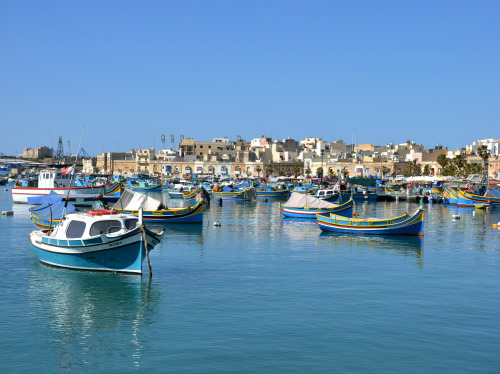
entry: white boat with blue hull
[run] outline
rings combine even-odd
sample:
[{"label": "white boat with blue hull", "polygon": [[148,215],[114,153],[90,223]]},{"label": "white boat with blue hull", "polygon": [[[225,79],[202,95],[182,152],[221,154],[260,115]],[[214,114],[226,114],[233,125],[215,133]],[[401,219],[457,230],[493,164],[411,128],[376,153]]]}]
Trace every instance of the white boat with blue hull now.
[{"label": "white boat with blue hull", "polygon": [[140,224],[138,218],[130,214],[119,214],[115,211],[103,210],[95,210],[84,212],[74,212],[64,216],[54,230],[44,232],[36,230],[31,233],[29,237],[32,249],[41,262],[55,266],[83,270],[106,271],[142,274],[142,262],[150,250],[160,243],[162,231],[158,234],[151,231]]}]

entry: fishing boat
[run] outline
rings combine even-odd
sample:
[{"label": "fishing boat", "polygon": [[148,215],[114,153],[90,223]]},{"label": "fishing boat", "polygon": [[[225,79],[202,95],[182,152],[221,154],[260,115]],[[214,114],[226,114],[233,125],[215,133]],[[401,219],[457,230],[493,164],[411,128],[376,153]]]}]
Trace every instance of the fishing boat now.
[{"label": "fishing boat", "polygon": [[319,199],[312,196],[295,192],[292,193],[288,201],[280,207],[282,215],[286,217],[312,219],[316,219],[316,214],[327,214],[334,213],[343,216],[348,217],[352,216],[354,202],[352,199],[342,204],[336,204],[327,202]]},{"label": "fishing boat", "polygon": [[145,192],[160,191],[162,190],[162,182],[152,183],[142,181],[138,182],[133,182],[127,181],[126,187],[135,191],[141,191]]},{"label": "fishing boat", "polygon": [[257,195],[254,186],[248,187],[244,187],[241,189],[234,189],[230,187],[226,186],[222,187],[216,185],[212,191],[212,196],[216,199],[228,200],[249,201],[255,200]]},{"label": "fishing boat", "polygon": [[38,178],[38,187],[28,187],[18,186],[12,187],[12,196],[14,203],[27,203],[29,197],[48,195],[52,192],[62,195],[70,200],[73,200],[89,198],[90,199],[99,197],[102,193],[104,188],[104,185],[89,187],[76,187],[74,182],[71,178],[71,171],[67,171],[65,175],[63,171],[55,169],[47,169],[40,171]]},{"label": "fishing boat", "polygon": [[184,194],[184,192],[190,192],[196,190],[196,187],[191,185],[177,184],[174,185],[174,186],[167,190],[167,192],[170,198],[183,198]]},{"label": "fishing boat", "polygon": [[386,186],[385,189],[386,194],[388,195],[397,197],[398,196],[417,196],[418,194],[418,190],[414,189],[409,190],[407,189],[401,188],[398,190],[392,188],[388,186]]},{"label": "fishing boat", "polygon": [[448,204],[453,205],[457,205],[458,198],[457,195],[456,191],[448,184],[444,184],[443,187],[443,198]]},{"label": "fishing boat", "polygon": [[260,197],[279,197],[288,196],[289,192],[288,188],[284,186],[280,187],[263,186],[259,188],[256,188],[256,195]]},{"label": "fishing boat", "polygon": [[205,205],[203,201],[198,201],[192,206],[181,208],[168,208],[158,200],[144,194],[126,189],[118,201],[113,205],[113,209],[119,212],[131,214],[138,216],[142,208],[143,214],[143,222],[150,224],[187,223],[203,223],[203,214]]},{"label": "fishing boat", "polygon": [[193,202],[202,200],[205,204],[209,203],[210,199],[210,194],[206,191],[204,187],[200,185],[198,188],[193,188],[193,189],[189,191],[185,191],[183,194],[183,199],[188,202]]},{"label": "fishing boat", "polygon": [[319,226],[322,231],[354,234],[397,235],[414,235],[423,236],[423,220],[424,212],[422,208],[418,208],[416,212],[410,215],[407,213],[401,216],[390,218],[366,218],[364,219],[343,217],[335,214],[325,215],[317,214],[317,221]]},{"label": "fishing boat", "polygon": [[63,202],[63,197],[52,191],[50,195],[44,196],[32,197],[28,198],[28,204],[32,205],[37,204],[29,209],[32,223],[39,229],[44,230],[54,229],[57,225],[65,212],[70,213],[76,210],[76,209],[71,203]]},{"label": "fishing boat", "polygon": [[474,207],[479,204],[486,205],[493,207],[500,207],[500,189],[486,191],[485,195],[476,195],[469,192],[458,189],[455,191],[457,199],[457,206],[462,207]]},{"label": "fishing boat", "polygon": [[29,235],[32,250],[41,262],[54,266],[72,269],[117,272],[141,274],[143,260],[154,247],[160,243],[163,232],[155,233],[144,226],[139,218],[129,214],[124,214],[109,210],[93,210],[85,212],[75,212],[64,215],[56,228],[47,232],[36,230]]},{"label": "fishing boat", "polygon": [[355,187],[358,192],[365,192],[384,193],[385,191],[385,186],[380,185],[368,187],[369,186],[364,186],[357,184],[355,184]]},{"label": "fishing boat", "polygon": [[336,202],[338,201],[340,197],[340,193],[338,190],[330,189],[318,189],[315,195],[313,196],[315,197],[322,200],[332,202]]}]

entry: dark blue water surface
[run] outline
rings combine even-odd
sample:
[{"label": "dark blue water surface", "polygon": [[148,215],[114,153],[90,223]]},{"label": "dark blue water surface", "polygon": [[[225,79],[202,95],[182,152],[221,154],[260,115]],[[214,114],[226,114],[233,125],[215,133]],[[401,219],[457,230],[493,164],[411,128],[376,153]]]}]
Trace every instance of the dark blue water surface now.
[{"label": "dark blue water surface", "polygon": [[[356,373],[498,373],[500,369],[500,230],[491,227],[500,220],[500,210],[480,211],[425,204],[425,234],[423,238],[323,235],[316,223],[282,218],[279,209],[280,200],[248,202],[224,202],[222,207],[212,203],[203,225],[179,225],[168,227],[163,242],[150,254],[153,276],[149,282],[146,263],[143,276],[74,271],[45,266],[30,251],[28,235],[33,229],[26,205],[13,205],[9,191],[0,190],[0,210],[14,210],[14,215],[0,218],[1,275],[0,330],[2,344],[0,373],[56,372],[63,373]],[[402,202],[357,203],[360,216],[392,216],[417,209],[418,204]],[[172,206],[185,204],[182,200],[166,201]],[[452,214],[460,214],[461,220],[452,220]],[[215,219],[221,223],[220,228],[213,225]]]}]

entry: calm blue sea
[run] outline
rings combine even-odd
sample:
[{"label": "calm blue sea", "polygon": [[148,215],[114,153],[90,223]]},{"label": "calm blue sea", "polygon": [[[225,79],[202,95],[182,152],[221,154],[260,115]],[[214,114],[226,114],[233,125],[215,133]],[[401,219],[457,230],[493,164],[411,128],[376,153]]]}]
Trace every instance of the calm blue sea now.
[{"label": "calm blue sea", "polygon": [[[41,265],[30,249],[27,236],[33,229],[26,205],[12,205],[11,191],[0,190],[0,210],[14,210],[14,216],[0,217],[1,278],[0,319],[0,373],[7,373],[260,373],[416,373],[445,374],[500,373],[500,231],[491,226],[500,220],[500,210],[478,211],[425,204],[425,238],[377,238],[322,234],[316,223],[282,218],[279,211],[280,200],[212,204],[202,226],[180,225],[169,227],[161,245],[150,253],[153,276],[149,282],[146,263],[144,277],[125,275],[72,271]],[[418,204],[402,202],[356,204],[361,216],[390,216],[417,209]],[[183,200],[166,202],[171,206],[183,204]],[[451,214],[461,214],[461,220],[452,221]],[[212,226],[215,219],[221,223],[220,227]]]}]

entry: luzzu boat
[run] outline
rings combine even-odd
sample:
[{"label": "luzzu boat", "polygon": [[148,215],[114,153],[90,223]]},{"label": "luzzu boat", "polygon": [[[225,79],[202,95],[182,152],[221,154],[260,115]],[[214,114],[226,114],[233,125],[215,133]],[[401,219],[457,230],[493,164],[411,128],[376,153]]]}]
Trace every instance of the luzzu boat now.
[{"label": "luzzu boat", "polygon": [[420,207],[416,212],[411,215],[407,214],[397,217],[380,219],[376,218],[358,219],[360,218],[348,218],[333,214],[327,216],[317,215],[317,221],[319,226],[322,231],[342,233],[358,234],[393,235],[423,235],[423,221],[424,211]]},{"label": "luzzu boat", "polygon": [[[490,207],[500,207],[500,197],[496,196],[491,190],[486,192],[486,195],[482,196],[473,194],[468,192],[457,189],[457,191],[455,191],[457,200],[456,205],[462,207],[474,207],[477,205],[487,205]],[[496,190],[495,192],[500,192],[500,190]]]},{"label": "luzzu boat", "polygon": [[128,190],[125,190],[119,200],[114,204],[113,209],[119,212],[132,214],[138,217],[141,208],[143,211],[143,221],[149,224],[187,223],[203,223],[203,217],[204,205],[203,201],[198,201],[192,206],[181,208],[167,208],[158,200],[140,193]]},{"label": "luzzu boat", "polygon": [[255,200],[256,194],[255,188],[253,186],[249,187],[243,187],[243,189],[235,190],[229,187],[225,187],[220,190],[215,187],[212,191],[212,195],[215,199],[230,200],[248,201]]},{"label": "luzzu boat", "polygon": [[408,191],[405,189],[396,190],[387,186],[386,185],[385,190],[387,195],[394,196],[416,196],[418,195],[418,191],[415,189]]},{"label": "luzzu boat", "polygon": [[141,274],[143,260],[154,247],[160,242],[163,231],[157,234],[146,228],[140,223],[140,219],[130,214],[119,214],[115,211],[103,210],[95,210],[84,212],[74,212],[63,216],[56,228],[47,232],[37,230],[32,232],[29,237],[32,249],[41,262],[55,266],[73,269],[117,272]]},{"label": "luzzu boat", "polygon": [[262,197],[277,197],[288,196],[289,192],[288,188],[284,187],[279,188],[271,187],[266,187],[264,186],[256,189],[256,192],[257,196]]},{"label": "luzzu boat", "polygon": [[161,191],[162,189],[162,183],[161,181],[158,183],[140,182],[127,184],[126,187],[131,189],[135,191],[146,191],[144,192],[153,191]]},{"label": "luzzu boat", "polygon": [[380,186],[382,185],[377,186],[373,186],[369,187],[356,184],[355,186],[358,191],[363,192],[370,192],[381,193],[385,192],[385,186]]},{"label": "luzzu boat", "polygon": [[191,191],[187,191],[183,193],[183,199],[188,202],[193,202],[202,200],[205,203],[209,203],[210,199],[210,195],[205,189],[202,185],[197,188],[193,188]]},{"label": "luzzu boat", "polygon": [[458,198],[457,195],[456,191],[449,186],[449,184],[444,184],[443,187],[443,198],[451,205],[457,205]]},{"label": "luzzu boat", "polygon": [[343,204],[335,204],[324,201],[309,195],[293,192],[287,202],[281,205],[281,213],[286,217],[312,219],[316,219],[316,214],[327,214],[334,213],[343,216],[348,217],[352,216],[354,203],[352,199]]}]

